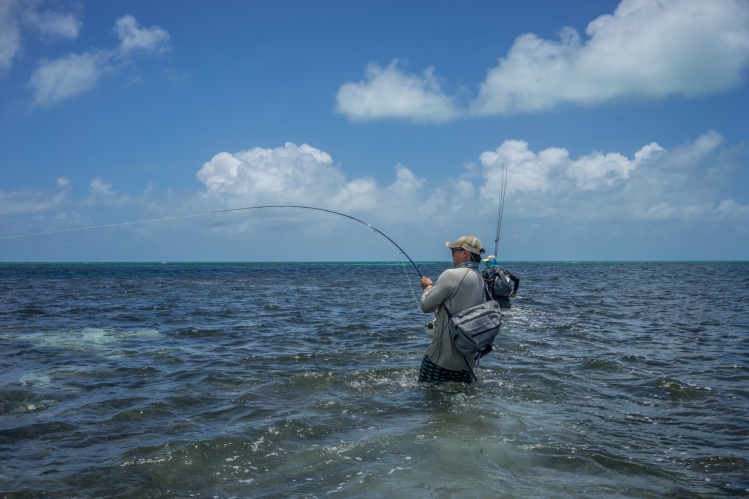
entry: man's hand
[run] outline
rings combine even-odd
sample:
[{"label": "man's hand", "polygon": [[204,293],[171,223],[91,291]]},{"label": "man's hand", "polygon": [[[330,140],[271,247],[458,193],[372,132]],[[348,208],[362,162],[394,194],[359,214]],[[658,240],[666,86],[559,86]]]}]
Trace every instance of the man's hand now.
[{"label": "man's hand", "polygon": [[422,289],[424,289],[428,286],[430,286],[433,284],[431,279],[430,279],[426,277],[422,277],[420,284],[421,284]]}]

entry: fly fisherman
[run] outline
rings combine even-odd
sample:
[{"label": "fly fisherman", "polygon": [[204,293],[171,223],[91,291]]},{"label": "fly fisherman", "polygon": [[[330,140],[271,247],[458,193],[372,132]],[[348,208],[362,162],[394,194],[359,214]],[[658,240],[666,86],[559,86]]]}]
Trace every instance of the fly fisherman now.
[{"label": "fly fisherman", "polygon": [[486,268],[482,274],[491,293],[492,299],[498,302],[501,308],[506,309],[511,308],[511,303],[510,298],[515,298],[519,286],[520,278],[516,275],[508,270],[498,266],[498,263],[495,255],[491,255],[482,261],[486,263]]},{"label": "fly fisherman", "polygon": [[448,324],[448,311],[454,314],[483,302],[485,293],[484,282],[479,271],[479,266],[484,249],[480,240],[473,236],[463,236],[455,242],[446,242],[446,246],[452,250],[453,268],[444,271],[434,285],[430,278],[423,277],[421,281],[423,292],[421,299],[421,308],[424,313],[435,312],[435,317],[433,338],[422,361],[419,373],[419,382],[443,382],[452,381],[470,383],[472,378],[471,372],[476,362],[471,356],[466,357],[457,349],[450,335]]}]

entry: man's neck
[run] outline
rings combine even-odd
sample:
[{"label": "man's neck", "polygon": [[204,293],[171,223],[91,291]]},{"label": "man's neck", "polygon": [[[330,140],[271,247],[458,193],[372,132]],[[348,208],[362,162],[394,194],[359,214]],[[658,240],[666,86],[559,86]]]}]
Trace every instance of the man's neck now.
[{"label": "man's neck", "polygon": [[471,258],[469,257],[464,257],[461,259],[456,261],[454,265],[455,268],[463,264],[471,261]]},{"label": "man's neck", "polygon": [[478,270],[479,264],[471,260],[467,260],[467,261],[462,262],[455,265],[454,268],[472,268]]}]

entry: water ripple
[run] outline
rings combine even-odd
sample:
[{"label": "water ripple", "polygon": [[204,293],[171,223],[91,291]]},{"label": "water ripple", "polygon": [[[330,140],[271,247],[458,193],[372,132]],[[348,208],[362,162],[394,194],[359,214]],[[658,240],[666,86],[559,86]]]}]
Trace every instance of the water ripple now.
[{"label": "water ripple", "polygon": [[[749,494],[746,448],[749,429],[749,322],[745,313],[749,291],[749,263],[666,263],[560,264],[518,264],[511,269],[523,277],[520,295],[506,316],[496,352],[481,361],[478,386],[417,384],[417,368],[429,339],[421,326],[428,316],[418,311],[408,282],[401,266],[386,264],[182,264],[4,265],[0,277],[0,339],[3,343],[0,401],[0,495],[11,497],[63,496],[94,497],[371,496],[570,497],[711,497]],[[443,264],[422,264],[422,271],[434,278],[445,268]],[[704,276],[710,276],[710,290],[703,287]]]}]

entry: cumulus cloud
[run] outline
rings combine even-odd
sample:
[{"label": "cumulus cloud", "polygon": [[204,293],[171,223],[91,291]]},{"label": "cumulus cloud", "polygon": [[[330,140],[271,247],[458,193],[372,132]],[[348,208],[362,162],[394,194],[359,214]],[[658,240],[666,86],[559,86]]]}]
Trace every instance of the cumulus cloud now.
[{"label": "cumulus cloud", "polygon": [[444,122],[455,118],[458,114],[455,98],[447,96],[443,91],[433,68],[427,68],[421,76],[409,74],[402,69],[398,61],[394,60],[384,68],[375,63],[370,63],[366,69],[365,80],[358,82],[348,82],[341,86],[337,94],[337,111],[353,120],[370,120],[386,118],[405,119],[421,122]]},{"label": "cumulus cloud", "polygon": [[600,16],[589,23],[583,36],[571,27],[562,27],[558,40],[548,40],[531,33],[520,35],[497,66],[488,70],[485,80],[479,84],[478,95],[467,106],[461,107],[458,99],[444,92],[433,69],[429,68],[421,76],[408,73],[394,62],[385,68],[372,63],[367,67],[365,79],[357,83],[348,82],[340,87],[337,97],[337,110],[353,120],[370,120],[392,118],[439,123],[464,115],[506,115],[549,110],[563,104],[592,105],[623,98],[659,98],[676,95],[688,98],[724,91],[740,83],[749,65],[749,3],[743,0],[623,0],[612,14]]},{"label": "cumulus cloud", "polygon": [[331,155],[305,144],[298,147],[292,143],[287,143],[282,147],[271,149],[257,147],[233,154],[226,152],[218,153],[198,171],[196,176],[206,187],[207,195],[217,195],[242,200],[250,200],[262,203],[268,203],[280,198],[289,201],[300,198],[318,201],[339,189],[345,182],[343,175],[332,163]]},{"label": "cumulus cloud", "polygon": [[222,152],[216,155],[197,172],[196,176],[205,186],[205,190],[199,195],[202,200],[209,202],[214,206],[227,207],[288,204],[316,206],[335,210],[340,209],[350,212],[376,212],[379,219],[401,220],[404,207],[415,210],[424,182],[403,165],[395,165],[396,179],[391,185],[381,186],[370,176],[348,179],[328,153],[306,144],[298,146],[292,143],[287,143],[281,147],[271,149],[257,147],[235,153]]},{"label": "cumulus cloud", "polygon": [[[696,138],[668,150],[653,141],[630,153],[592,151],[578,157],[571,157],[567,149],[556,147],[535,151],[524,140],[506,140],[495,149],[478,154],[479,165],[467,164],[462,175],[436,184],[418,176],[404,165],[394,165],[394,180],[383,186],[370,176],[349,178],[328,153],[312,146],[288,143],[276,148],[257,147],[234,153],[220,152],[197,171],[196,178],[205,186],[189,200],[180,199],[181,211],[188,213],[249,206],[286,204],[315,206],[365,216],[367,220],[390,225],[413,225],[413,229],[430,226],[437,219],[446,227],[466,221],[464,216],[494,218],[502,190],[503,174],[507,171],[507,205],[515,218],[555,220],[562,224],[596,222],[709,222],[723,220],[745,223],[749,208],[747,201],[725,194],[735,181],[743,149],[727,148],[724,137],[714,131],[709,131]],[[141,196],[133,197],[119,191],[100,177],[93,178],[85,198],[73,199],[72,182],[66,177],[60,177],[55,190],[0,191],[0,215],[19,215],[61,211],[70,208],[139,207],[153,216],[176,212],[169,196],[159,202],[150,186]]]},{"label": "cumulus cloud", "polygon": [[495,150],[479,155],[484,182],[480,187],[481,199],[496,207],[501,195],[503,175],[507,169],[507,199],[514,199],[519,213],[527,217],[563,217],[579,221],[602,220],[658,221],[677,220],[681,221],[714,220],[732,216],[746,216],[747,206],[720,195],[725,189],[728,175],[715,175],[716,170],[731,169],[731,161],[724,153],[724,138],[718,133],[710,130],[693,141],[668,150],[655,143],[644,145],[630,157],[618,152],[593,152],[573,159],[564,148],[550,148],[537,152],[532,151],[526,141],[507,140]]},{"label": "cumulus cloud", "polygon": [[324,207],[351,213],[365,213],[389,224],[402,224],[405,220],[427,222],[437,216],[446,224],[451,213],[466,209],[487,216],[496,214],[505,167],[508,175],[507,197],[517,215],[526,218],[563,218],[568,222],[628,220],[632,221],[707,220],[745,216],[747,205],[722,194],[730,180],[732,163],[722,136],[711,130],[694,140],[668,150],[653,141],[630,153],[593,151],[573,158],[565,148],[549,148],[536,152],[523,140],[507,140],[494,150],[479,154],[478,176],[470,165],[466,166],[465,174],[439,185],[430,185],[403,165],[395,165],[395,181],[381,186],[371,177],[347,178],[328,153],[308,145],[297,146],[291,142],[274,149],[256,148],[236,153],[218,153],[197,172],[197,177],[205,186],[199,197],[221,208],[270,204],[296,204]]},{"label": "cumulus cloud", "polygon": [[612,15],[600,16],[588,25],[585,40],[572,28],[564,28],[559,41],[545,40],[533,34],[525,34],[516,40],[506,57],[500,59],[498,66],[490,70],[473,105],[473,111],[479,114],[508,114],[517,112],[542,111],[563,103],[592,104],[623,97],[660,97],[675,95],[690,97],[722,91],[739,83],[749,63],[749,4],[741,0],[718,0],[707,2],[700,0],[623,0]]},{"label": "cumulus cloud", "polygon": [[34,92],[34,103],[38,106],[50,106],[94,88],[104,75],[117,72],[120,68],[130,63],[135,53],[158,53],[168,49],[169,34],[159,27],[141,28],[133,16],[126,15],[116,21],[115,30],[120,42],[115,50],[95,49],[82,54],[70,54],[54,60],[41,60],[30,79],[30,85]]}]

